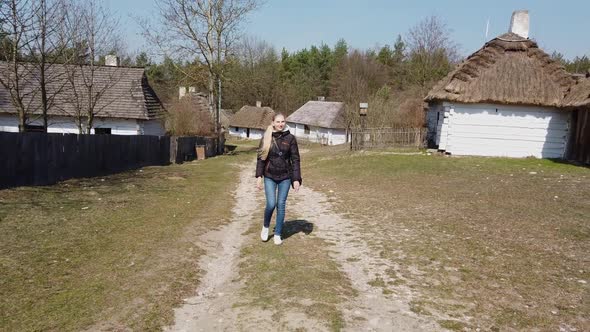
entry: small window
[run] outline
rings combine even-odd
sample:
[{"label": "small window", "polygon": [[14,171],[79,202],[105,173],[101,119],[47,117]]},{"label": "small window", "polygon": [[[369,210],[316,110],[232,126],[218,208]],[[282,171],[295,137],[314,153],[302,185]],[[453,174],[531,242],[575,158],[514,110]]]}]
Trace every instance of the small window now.
[{"label": "small window", "polygon": [[237,132],[239,131],[239,128],[238,127],[234,127],[234,131]]},{"label": "small window", "polygon": [[308,125],[304,125],[304,133],[306,134],[310,134],[310,127]]},{"label": "small window", "polygon": [[43,126],[33,125],[25,125],[25,132],[45,132],[44,128]]},{"label": "small window", "polygon": [[110,135],[111,133],[111,128],[95,128],[94,131],[96,135]]}]

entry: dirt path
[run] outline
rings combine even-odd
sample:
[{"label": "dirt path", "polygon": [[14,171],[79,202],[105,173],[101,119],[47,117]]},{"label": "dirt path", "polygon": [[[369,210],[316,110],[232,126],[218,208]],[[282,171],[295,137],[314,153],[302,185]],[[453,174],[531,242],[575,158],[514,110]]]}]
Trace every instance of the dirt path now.
[{"label": "dirt path", "polygon": [[234,200],[241,203],[234,206],[232,212],[233,217],[232,222],[217,230],[209,232],[199,239],[198,244],[204,247],[208,253],[199,262],[200,269],[205,272],[203,277],[194,297],[185,299],[183,306],[175,310],[175,325],[164,330],[169,331],[215,331],[235,330],[239,312],[231,307],[237,302],[236,297],[241,286],[236,280],[238,276],[238,265],[241,246],[245,240],[243,234],[248,228],[253,214],[257,208],[257,204],[255,192],[255,183],[249,168],[242,168],[240,175],[240,181],[234,195]]},{"label": "dirt path", "polygon": [[380,285],[390,285],[394,283],[387,270],[392,269],[396,271],[397,267],[379,257],[379,253],[372,251],[367,244],[367,239],[362,238],[358,229],[363,225],[358,225],[335,214],[325,195],[307,188],[303,187],[295,200],[295,204],[291,206],[313,223],[317,227],[313,234],[332,244],[331,256],[339,263],[359,295],[351,300],[342,307],[346,324],[345,330],[356,331],[437,331],[443,330],[436,323],[418,316],[410,310],[409,303],[412,296],[410,290],[404,287],[396,286],[391,294],[384,294],[383,289]]},{"label": "dirt path", "polygon": [[[234,194],[236,204],[232,211],[233,221],[218,230],[212,231],[195,241],[208,252],[200,261],[199,266],[205,273],[194,297],[185,299],[184,305],[175,310],[175,325],[164,329],[168,331],[210,331],[291,330],[300,329],[314,331],[327,329],[322,324],[301,313],[291,313],[278,322],[273,321],[272,312],[258,308],[236,306],[240,301],[239,297],[243,284],[238,281],[238,268],[241,248],[248,241],[243,234],[247,231],[254,219],[254,214],[263,202],[263,196],[256,192],[254,179],[250,168],[244,167],[240,174],[240,182]],[[330,248],[331,255],[340,265],[359,295],[342,306],[347,330],[382,331],[433,331],[440,330],[437,324],[425,320],[417,316],[409,310],[408,299],[411,292],[398,287],[395,293],[384,295],[381,287],[369,285],[379,277],[387,284],[390,280],[385,270],[392,267],[370,250],[365,240],[355,231],[359,226],[331,212],[332,208],[324,195],[304,187],[299,194],[290,196],[288,205],[316,226],[312,236],[317,236],[332,244]]]}]

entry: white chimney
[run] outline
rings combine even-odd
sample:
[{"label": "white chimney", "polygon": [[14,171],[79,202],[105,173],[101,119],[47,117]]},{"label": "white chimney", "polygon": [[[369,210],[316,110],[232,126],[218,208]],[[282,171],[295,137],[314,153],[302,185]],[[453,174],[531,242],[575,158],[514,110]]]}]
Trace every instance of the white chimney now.
[{"label": "white chimney", "polygon": [[190,86],[188,89],[188,92],[191,94],[196,92],[196,88],[194,86]]},{"label": "white chimney", "polygon": [[319,101],[325,101],[325,96],[318,96],[317,99]]},{"label": "white chimney", "polygon": [[256,107],[260,107],[258,108],[262,107],[262,105],[261,101],[256,101]]},{"label": "white chimney", "polygon": [[105,58],[105,65],[108,66],[119,66],[119,58],[115,55],[106,55]]},{"label": "white chimney", "polygon": [[514,33],[524,38],[529,38],[529,14],[528,10],[519,10],[513,12],[511,20],[510,28],[510,32]]},{"label": "white chimney", "polygon": [[183,98],[186,94],[186,87],[184,86],[180,86],[179,89],[179,99]]}]

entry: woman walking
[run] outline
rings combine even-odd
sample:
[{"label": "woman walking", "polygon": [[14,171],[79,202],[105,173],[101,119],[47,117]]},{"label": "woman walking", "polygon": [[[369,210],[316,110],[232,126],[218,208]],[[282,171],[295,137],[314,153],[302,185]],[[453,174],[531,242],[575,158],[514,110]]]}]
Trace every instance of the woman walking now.
[{"label": "woman walking", "polygon": [[281,235],[285,214],[286,201],[291,185],[297,193],[302,182],[300,167],[300,158],[297,143],[295,136],[290,133],[286,126],[285,117],[279,113],[273,116],[272,123],[265,132],[259,148],[256,168],[257,188],[261,191],[263,180],[266,199],[266,204],[264,216],[264,221],[261,233],[261,238],[264,242],[268,240],[270,222],[276,206],[277,213],[274,234],[274,243],[278,245],[282,243]]}]

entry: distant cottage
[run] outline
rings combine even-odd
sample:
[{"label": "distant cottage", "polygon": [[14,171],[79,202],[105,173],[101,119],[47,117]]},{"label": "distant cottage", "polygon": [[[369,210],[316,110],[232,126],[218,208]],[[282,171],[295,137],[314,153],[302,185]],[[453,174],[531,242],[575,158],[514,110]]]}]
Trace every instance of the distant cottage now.
[{"label": "distant cottage", "polygon": [[266,129],[272,122],[272,118],[275,114],[274,110],[269,107],[262,107],[260,102],[257,102],[256,106],[244,106],[230,118],[229,125],[229,135],[249,139],[261,139]]},{"label": "distant cottage", "polygon": [[528,38],[528,11],[518,11],[513,14],[510,32],[493,39],[469,57],[454,70],[434,86],[425,99],[429,103],[428,122],[430,143],[440,150],[456,155],[468,155],[553,158],[565,158],[568,151],[568,142],[573,135],[579,135],[570,130],[578,125],[571,121],[579,121],[572,114],[580,112],[583,105],[588,105],[590,87],[586,83],[576,84],[576,79],[538,47],[537,43]]},{"label": "distant cottage", "polygon": [[[95,67],[94,91],[102,93],[98,101],[97,110],[91,131],[92,134],[143,135],[165,135],[163,119],[165,110],[156,94],[149,84],[143,67],[126,67],[118,66],[117,60],[110,59],[109,65]],[[88,98],[84,98],[84,80],[88,80],[90,69],[86,66],[79,67],[78,71],[69,71],[76,73],[73,79],[77,88],[73,89],[67,80],[71,78],[66,67],[71,65],[54,64],[50,67],[52,71],[51,75],[56,78],[47,89],[57,92],[52,106],[49,111],[50,120],[47,131],[51,133],[79,133],[75,118],[77,111],[75,106],[77,102],[87,102]],[[13,132],[18,132],[18,119],[17,112],[11,101],[10,93],[0,84],[0,131]],[[40,93],[27,95],[26,103],[30,104],[33,110],[29,116],[25,130],[34,131],[42,130],[41,107]],[[9,75],[6,71],[7,62],[0,62],[0,75]],[[35,89],[32,83],[26,88],[30,91]],[[31,79],[27,82],[35,81]]]},{"label": "distant cottage", "polygon": [[340,102],[314,101],[309,101],[293,113],[286,119],[288,124],[291,128],[292,133],[298,138],[302,138],[310,141],[328,145],[336,145],[346,143],[347,139],[346,127],[344,115],[345,109],[344,103]]}]

